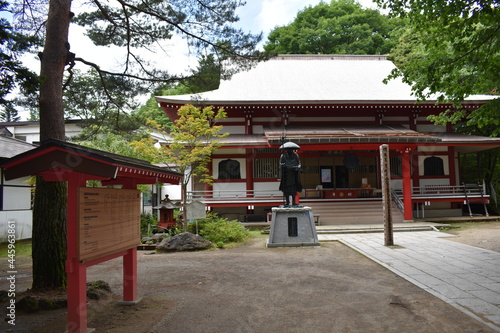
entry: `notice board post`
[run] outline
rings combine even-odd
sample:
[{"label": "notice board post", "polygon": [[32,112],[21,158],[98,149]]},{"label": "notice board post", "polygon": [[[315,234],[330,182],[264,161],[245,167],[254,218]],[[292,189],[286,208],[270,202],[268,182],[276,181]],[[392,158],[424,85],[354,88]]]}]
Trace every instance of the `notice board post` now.
[{"label": "notice board post", "polygon": [[[31,175],[40,175],[47,181],[66,181],[68,190],[67,205],[67,253],[65,268],[67,276],[68,314],[67,333],[86,333],[94,331],[87,327],[86,271],[88,267],[122,256],[123,262],[123,303],[132,304],[137,302],[137,246],[140,242],[140,212],[141,198],[140,191],[135,189],[137,184],[154,184],[158,183],[179,184],[182,174],[166,170],[152,165],[148,162],[53,139],[43,141],[39,147],[13,157],[1,164],[5,180],[10,180]],[[122,185],[122,189],[110,188],[86,188],[86,180],[99,180],[104,185]]]},{"label": "notice board post", "polygon": [[137,291],[137,245],[140,240],[140,194],[139,190],[127,189],[85,188],[85,180],[81,180],[79,175],[75,174],[68,181],[68,201],[67,234],[68,245],[66,267],[68,282],[68,332],[83,333],[94,331],[88,328],[87,318],[86,275],[87,267],[121,256],[123,257],[123,300],[118,304],[134,304],[138,302]]},{"label": "notice board post", "polygon": [[86,304],[87,300],[86,293],[86,266],[79,262],[78,257],[78,191],[80,187],[84,187],[87,182],[76,173],[72,173],[68,180],[67,195],[67,257],[66,262],[67,284],[67,300],[68,322],[67,327],[69,332],[88,332],[87,327],[87,308]]}]

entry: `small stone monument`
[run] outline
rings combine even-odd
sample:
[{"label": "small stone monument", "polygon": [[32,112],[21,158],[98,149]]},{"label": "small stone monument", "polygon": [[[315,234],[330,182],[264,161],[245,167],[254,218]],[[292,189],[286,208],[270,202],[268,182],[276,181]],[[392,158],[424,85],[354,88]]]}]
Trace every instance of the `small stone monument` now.
[{"label": "small stone monument", "polygon": [[284,205],[272,208],[272,223],[267,247],[289,247],[320,246],[318,239],[314,222],[312,210],[310,207],[304,207],[298,204],[295,199],[298,192],[302,190],[300,179],[300,161],[298,155],[295,151],[301,147],[292,142],[287,142],[280,147],[284,152],[280,158],[281,176],[280,189],[284,195]]}]

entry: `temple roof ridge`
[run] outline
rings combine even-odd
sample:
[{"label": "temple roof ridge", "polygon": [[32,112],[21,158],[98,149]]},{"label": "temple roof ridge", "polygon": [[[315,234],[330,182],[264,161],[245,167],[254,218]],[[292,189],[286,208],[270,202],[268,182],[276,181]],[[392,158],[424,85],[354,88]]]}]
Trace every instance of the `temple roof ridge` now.
[{"label": "temple roof ridge", "polygon": [[387,60],[388,55],[363,55],[341,54],[280,54],[270,59],[271,60],[364,60],[383,61]]}]

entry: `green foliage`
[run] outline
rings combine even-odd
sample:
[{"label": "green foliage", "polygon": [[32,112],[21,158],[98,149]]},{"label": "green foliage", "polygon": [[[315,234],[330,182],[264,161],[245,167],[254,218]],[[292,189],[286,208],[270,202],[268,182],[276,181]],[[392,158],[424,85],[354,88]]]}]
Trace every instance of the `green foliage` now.
[{"label": "green foliage", "polygon": [[111,133],[116,134],[123,135],[129,138],[137,133],[140,128],[144,125],[144,119],[135,110],[138,105],[132,101],[137,95],[147,93],[141,87],[132,81],[121,77],[114,77],[110,75],[103,75],[94,70],[84,73],[78,70],[72,70],[71,82],[64,91],[65,109],[66,118],[75,119],[82,119],[83,132],[79,136],[78,140],[88,140],[93,138],[100,134],[107,134]]},{"label": "green foliage", "polygon": [[264,46],[265,52],[277,54],[387,54],[398,40],[393,35],[398,33],[402,25],[401,20],[380,14],[377,10],[369,9],[363,9],[357,1],[351,0],[335,0],[328,3],[322,2],[313,7],[308,7],[299,13],[294,21],[289,25],[275,28],[269,35],[268,41]]},{"label": "green foliage", "polygon": [[[123,92],[134,90],[128,87],[131,82],[110,77],[106,78],[105,87],[101,77],[94,70],[87,73],[75,72],[72,84],[65,94],[67,102],[67,115],[73,117],[84,119],[82,133],[72,140],[83,145],[131,157],[147,160],[151,162],[164,162],[163,158],[153,146],[154,142],[149,139],[149,135],[146,131],[148,120],[153,120],[162,131],[172,131],[174,124],[159,106],[153,96],[136,112],[125,112],[121,110],[134,107],[127,102],[134,96]],[[210,55],[202,58],[198,67],[191,76],[175,86],[169,84],[165,86],[165,90],[157,90],[155,94],[167,95],[193,93],[217,88],[220,80],[220,73],[216,63]],[[106,95],[113,92],[118,94],[113,96],[112,103]],[[112,91],[106,93],[106,87]]]},{"label": "green foliage", "polygon": [[438,115],[432,115],[427,118],[436,124],[445,125],[449,122],[456,125],[457,132],[465,134],[479,135],[483,136],[500,137],[500,98],[496,98],[487,103],[472,113],[465,109],[449,109]]},{"label": "green foliage", "polygon": [[182,80],[176,86],[168,86],[164,87],[163,92],[164,95],[172,95],[193,94],[217,89],[219,87],[222,70],[221,65],[218,63],[213,55],[202,55],[199,61],[197,69],[192,69],[190,75]]},{"label": "green foliage", "polygon": [[[181,181],[184,209],[187,209],[186,205],[187,199],[187,188],[188,184],[193,177],[198,177],[197,181],[211,184],[212,176],[209,172],[207,165],[210,161],[212,153],[222,145],[221,140],[229,134],[221,132],[223,126],[217,125],[217,121],[226,117],[226,114],[222,108],[214,112],[213,107],[198,108],[192,105],[185,105],[178,110],[178,118],[175,122],[170,133],[165,134],[165,138],[168,142],[168,146],[162,146],[159,150],[151,149],[150,139],[144,139],[133,144],[135,148],[150,156],[148,160],[167,163],[175,165],[178,172],[184,175]],[[186,221],[184,225],[184,231],[186,228]]]},{"label": "green foliage", "polygon": [[138,114],[145,119],[153,120],[165,130],[171,131],[173,123],[168,117],[158,104],[155,98],[158,95],[164,96],[169,95],[174,95],[193,94],[217,89],[219,85],[221,76],[221,71],[220,64],[217,63],[212,55],[208,55],[200,58],[198,67],[192,71],[190,76],[182,80],[177,84],[166,84],[156,91],[154,93],[148,101],[139,110]]},{"label": "green foliage", "polygon": [[149,92],[149,91],[129,78],[120,76],[115,76],[105,73],[101,73],[94,69],[91,69],[85,72],[76,69],[72,69],[67,76],[66,86],[64,91],[65,111],[68,118],[88,119],[99,118],[105,118],[107,110],[120,110],[125,112],[129,112],[137,108],[137,103],[133,102],[135,97]]},{"label": "green foliage", "polygon": [[92,148],[109,152],[126,156],[139,159],[148,160],[148,156],[143,154],[143,152],[135,148],[131,143],[134,142],[134,138],[128,139],[121,135],[112,133],[105,135],[100,135],[96,136],[93,140],[89,140],[79,141],[78,139],[74,139],[78,144]]},{"label": "green foliage", "polygon": [[[25,52],[30,52],[36,46],[40,46],[40,40],[36,37],[24,35],[15,30],[11,23],[7,19],[10,11],[8,2],[1,0],[0,5],[0,77],[0,106],[9,107],[2,112],[13,112],[15,100],[10,99],[10,95],[18,87],[23,94],[30,95],[34,94],[39,85],[38,76],[33,72],[23,65],[19,58]],[[3,121],[13,121],[8,119],[3,115]]]},{"label": "green foliage", "polygon": [[497,208],[500,201],[500,148],[474,153],[462,155],[460,159],[460,168],[462,177],[461,182],[473,184],[474,183],[482,183],[484,179],[487,188],[486,189],[490,196],[492,203],[492,209],[495,205]]},{"label": "green foliage", "polygon": [[155,95],[165,95],[165,93],[156,93],[152,95],[144,105],[139,108],[138,114],[143,118],[152,120],[162,128],[165,130],[170,131],[173,123],[170,119],[161,108],[155,98]]},{"label": "green foliage", "polygon": [[[206,83],[222,73],[232,73],[235,68],[249,66],[262,57],[256,47],[262,38],[262,34],[250,34],[232,25],[239,20],[234,11],[245,3],[238,0],[217,1],[203,1],[191,0],[162,2],[154,0],[126,0],[120,6],[94,1],[85,2],[84,10],[78,10],[79,14],[71,20],[71,24],[77,24],[86,28],[86,34],[97,46],[113,46],[113,58],[117,59],[116,64],[105,69],[99,64],[84,59],[81,54],[68,53],[66,68],[61,67],[61,73],[57,73],[61,78],[63,70],[67,69],[64,87],[66,98],[66,116],[74,117],[81,113],[96,112],[96,106],[101,109],[101,114],[117,109],[123,111],[134,109],[123,104],[131,102],[133,97],[152,91],[165,84],[175,84],[186,79],[193,81],[188,85],[206,86],[212,83]],[[0,22],[0,53],[5,50],[6,62],[0,57],[3,69],[8,68],[12,72],[2,71],[0,90],[0,101],[4,86],[10,91],[10,82],[15,80],[35,95],[38,86],[38,76],[28,71],[12,56],[30,51],[32,46],[43,46],[49,1],[14,1],[10,3],[0,0],[0,11],[10,13],[4,16],[12,20],[12,24],[2,18]],[[199,73],[178,75],[183,69],[175,69],[175,73],[170,73],[150,59],[167,59],[169,51],[163,48],[174,36],[181,37],[189,44],[191,53],[200,56],[200,65],[204,66],[210,63],[218,74],[209,78]],[[31,114],[30,119],[37,120],[39,116],[34,109],[37,105],[38,98],[24,92],[23,106],[29,107]],[[68,10],[69,6],[63,7],[61,2],[50,2],[56,12]],[[67,51],[75,41],[70,39],[61,41],[67,45]],[[82,68],[94,77],[90,78],[78,71]],[[223,68],[222,63],[233,63]],[[63,54],[54,57],[67,57]]]},{"label": "green foliage", "polygon": [[89,299],[100,300],[103,295],[107,293],[111,293],[111,289],[110,285],[106,282],[102,280],[98,280],[98,281],[87,282],[86,285],[87,289],[86,294]]},{"label": "green foliage", "polygon": [[140,224],[141,228],[141,235],[151,236],[150,235],[148,232],[148,230],[149,232],[151,227],[148,228],[148,225],[154,226],[157,224],[158,220],[156,217],[149,213],[145,214],[141,214],[141,220]]},{"label": "green foliage", "polygon": [[[260,53],[255,50],[263,35],[249,35],[231,25],[238,20],[235,10],[244,3],[238,0],[217,1],[175,0],[166,2],[154,0],[122,0],[118,6],[106,2],[94,1],[86,2],[84,7],[90,9],[71,19],[72,23],[88,26],[87,34],[96,45],[116,45],[121,50],[112,52],[121,62],[113,72],[104,70],[97,64],[88,61],[69,51],[72,40],[67,38],[70,25],[71,11],[71,1],[12,1],[16,7],[15,26],[27,35],[39,35],[45,41],[44,50],[40,55],[42,79],[40,89],[39,104],[40,129],[41,139],[64,139],[64,106],[62,94],[65,69],[72,70],[77,64],[96,69],[101,77],[108,75],[117,78],[114,86],[124,94],[129,93],[122,88],[134,89],[139,87],[127,83],[131,79],[150,91],[159,85],[180,80],[177,75],[171,75],[145,60],[139,53],[150,51],[158,59],[164,59],[164,54],[157,54],[173,35],[185,37],[193,52],[200,54],[214,53],[219,62],[234,59],[241,62],[230,68],[240,67],[247,62],[252,63]],[[37,185],[37,193],[34,206],[33,241],[33,289],[52,289],[66,287],[66,276],[64,268],[66,257],[66,195],[64,184],[44,185],[39,181]],[[114,95],[106,94],[106,98],[112,100]],[[117,109],[111,107],[104,110]]]},{"label": "green foliage", "polygon": [[377,0],[376,2],[391,10],[392,14],[407,18],[409,23],[405,33],[391,55],[398,69],[394,70],[390,78],[401,77],[403,81],[411,85],[414,92],[419,99],[427,99],[436,93],[439,101],[450,101],[456,104],[457,110],[449,110],[440,116],[441,122],[450,122],[455,123],[466,116],[471,125],[480,127],[491,126],[494,130],[491,136],[500,136],[498,124],[498,97],[476,111],[460,110],[461,103],[466,97],[476,94],[490,94],[497,97],[500,84],[500,37],[500,10],[498,0],[464,1]]},{"label": "green foliage", "polygon": [[212,176],[207,174],[208,170],[206,166],[210,160],[211,154],[222,145],[221,140],[229,134],[227,133],[221,133],[222,126],[216,125],[217,121],[226,117],[224,110],[220,108],[216,113],[212,107],[198,108],[192,105],[185,105],[179,109],[178,113],[179,117],[176,121],[169,136],[171,140],[169,147],[164,150],[167,162],[176,165],[181,173],[190,172],[190,176],[198,176],[203,177],[202,182],[209,182]]},{"label": "green foliage", "polygon": [[244,3],[238,0],[229,0],[223,1],[213,0],[201,2],[197,0],[170,1],[167,3],[155,0],[128,0],[123,2],[118,6],[92,1],[87,3],[90,10],[82,13],[75,17],[73,21],[78,24],[87,27],[87,36],[97,45],[122,47],[126,49],[127,59],[126,66],[127,73],[134,69],[138,69],[141,76],[150,78],[150,83],[178,81],[179,76],[173,76],[158,68],[148,69],[136,50],[152,49],[157,45],[165,45],[175,35],[183,37],[190,47],[190,51],[200,55],[209,53],[216,54],[217,61],[222,61],[233,55],[238,55],[248,59],[258,54],[255,49],[262,38],[262,34],[256,35],[245,33],[241,30],[230,25],[239,20],[234,11]]},{"label": "green foliage", "polygon": [[[219,217],[214,213],[209,213],[206,218],[198,220],[198,234],[204,238],[210,241],[218,247],[221,248],[228,244],[228,243],[241,242],[245,240],[249,237],[249,233],[238,221],[229,221],[228,219]],[[196,223],[190,223],[188,226],[188,232],[196,233]]]},{"label": "green foliage", "polygon": [[20,120],[20,115],[19,117],[18,112],[11,103],[6,103],[2,111],[0,111],[0,121],[9,122],[15,122]]}]

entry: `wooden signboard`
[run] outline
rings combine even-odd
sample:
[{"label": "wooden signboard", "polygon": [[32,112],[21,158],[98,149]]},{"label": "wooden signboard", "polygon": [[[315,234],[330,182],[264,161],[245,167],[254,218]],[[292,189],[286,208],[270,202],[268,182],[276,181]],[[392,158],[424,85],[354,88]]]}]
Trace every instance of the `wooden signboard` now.
[{"label": "wooden signboard", "polygon": [[137,246],[140,242],[140,199],[141,201],[140,190],[99,188],[80,187],[78,193],[78,246],[79,244],[78,257],[79,261],[87,261],[102,257],[106,255],[129,249]]}]

